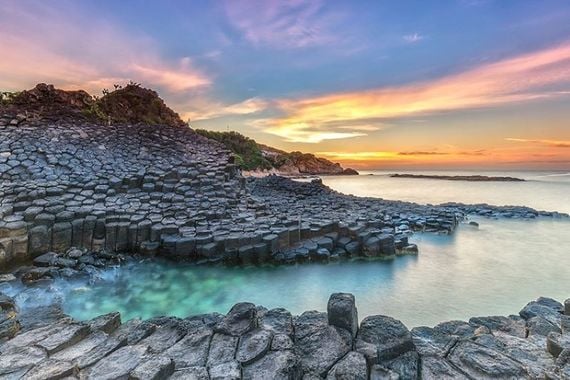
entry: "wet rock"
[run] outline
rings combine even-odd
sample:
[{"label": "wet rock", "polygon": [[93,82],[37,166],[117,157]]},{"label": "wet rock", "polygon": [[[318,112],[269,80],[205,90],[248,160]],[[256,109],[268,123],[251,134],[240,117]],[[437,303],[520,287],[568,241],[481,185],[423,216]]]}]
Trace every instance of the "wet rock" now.
[{"label": "wet rock", "polygon": [[367,380],[367,367],[366,360],[363,355],[357,352],[351,351],[332,367],[328,373],[326,379],[329,380],[342,380],[346,379],[361,380]]},{"label": "wet rock", "polygon": [[245,380],[265,380],[267,379],[282,380],[300,379],[301,375],[301,368],[297,357],[290,351],[271,351],[265,356],[249,365],[243,367],[242,374],[242,378]]},{"label": "wet rock", "polygon": [[258,329],[245,334],[240,339],[240,341],[236,356],[236,359],[244,365],[248,364],[258,359],[265,354],[270,349],[273,336],[273,332],[266,330],[260,330]]},{"label": "wet rock", "polygon": [[255,305],[251,303],[238,303],[232,307],[227,315],[215,326],[214,330],[220,333],[230,335],[239,336],[257,327],[257,311]]},{"label": "wet rock", "polygon": [[346,329],[354,339],[356,336],[358,329],[358,320],[357,309],[355,303],[355,299],[353,295],[348,293],[335,293],[330,296],[327,307],[328,323],[331,325]]},{"label": "wet rock", "polygon": [[373,364],[382,361],[393,359],[409,351],[414,350],[414,345],[411,333],[402,322],[386,316],[379,315],[367,317],[361,322],[356,341],[355,349],[366,357],[368,362]]}]

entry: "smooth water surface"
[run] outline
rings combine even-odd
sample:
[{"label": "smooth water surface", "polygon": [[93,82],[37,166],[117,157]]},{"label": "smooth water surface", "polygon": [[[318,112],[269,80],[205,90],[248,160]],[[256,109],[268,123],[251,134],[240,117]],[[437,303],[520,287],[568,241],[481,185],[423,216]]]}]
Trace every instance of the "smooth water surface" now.
[{"label": "smooth water surface", "polygon": [[[570,213],[570,172],[545,172],[533,171],[499,172],[495,171],[485,172],[429,171],[362,171],[360,176],[326,176],[322,177],[324,183],[334,189],[346,194],[384,198],[384,199],[408,201],[425,204],[438,204],[448,202],[459,202],[471,204],[478,203],[486,203],[499,206],[506,205],[527,206],[542,210]],[[394,173],[444,175],[469,175],[508,176],[525,179],[525,182],[480,182],[406,178],[392,178],[388,175]]]},{"label": "smooth water surface", "polygon": [[224,313],[236,302],[247,301],[270,308],[284,307],[296,314],[313,309],[325,311],[329,295],[334,292],[352,292],[356,297],[360,318],[374,314],[387,314],[402,320],[409,326],[434,325],[441,321],[453,319],[465,319],[477,315],[505,315],[516,313],[530,300],[542,295],[562,300],[570,296],[570,221],[542,219],[535,221],[501,221],[480,219],[480,230],[463,224],[453,236],[418,234],[411,239],[421,245],[418,257],[407,256],[388,261],[347,261],[329,264],[306,264],[293,266],[233,268],[148,262],[107,270],[103,281],[93,284],[58,282],[49,289],[20,294],[19,300],[23,305],[58,296],[64,299],[65,312],[81,320],[116,310],[121,312],[124,320],[134,317],[147,318],[160,315],[185,316],[216,311]]}]

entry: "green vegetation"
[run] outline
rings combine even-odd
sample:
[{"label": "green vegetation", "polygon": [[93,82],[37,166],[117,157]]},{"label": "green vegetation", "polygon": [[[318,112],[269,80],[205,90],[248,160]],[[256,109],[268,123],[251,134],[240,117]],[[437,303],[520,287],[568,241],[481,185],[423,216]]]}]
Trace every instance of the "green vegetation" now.
[{"label": "green vegetation", "polygon": [[13,99],[17,97],[20,92],[13,92],[3,91],[1,92],[0,93],[0,105],[10,104],[13,100]]},{"label": "green vegetation", "polygon": [[273,168],[274,166],[269,160],[264,157],[260,146],[256,141],[240,134],[240,133],[234,131],[226,132],[209,131],[201,129],[197,129],[196,132],[203,136],[220,142],[233,152],[236,157],[236,163],[244,170],[267,169],[267,170]]}]

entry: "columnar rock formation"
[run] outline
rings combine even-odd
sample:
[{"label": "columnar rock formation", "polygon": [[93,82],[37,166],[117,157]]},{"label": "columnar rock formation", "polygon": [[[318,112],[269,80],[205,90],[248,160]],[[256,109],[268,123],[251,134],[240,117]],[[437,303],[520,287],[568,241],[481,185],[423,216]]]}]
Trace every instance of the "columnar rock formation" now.
[{"label": "columnar rock formation", "polygon": [[[518,315],[471,318],[468,322],[458,321],[445,322],[433,327],[417,327],[410,330],[400,321],[385,315],[368,316],[359,323],[354,297],[350,294],[337,293],[330,296],[327,313],[309,311],[294,317],[285,309],[268,309],[249,303],[237,303],[227,315],[207,314],[185,318],[161,317],[145,321],[130,320],[122,324],[118,313],[107,314],[82,323],[65,317],[46,325],[23,330],[18,334],[0,324],[0,333],[4,333],[4,343],[0,343],[0,377],[14,379],[198,379],[202,380],[227,379],[282,379],[286,380],[309,379],[430,379],[566,379],[570,377],[570,300],[566,300],[566,310],[556,300],[541,298],[526,305]],[[14,304],[0,297],[0,306],[14,309]]]}]

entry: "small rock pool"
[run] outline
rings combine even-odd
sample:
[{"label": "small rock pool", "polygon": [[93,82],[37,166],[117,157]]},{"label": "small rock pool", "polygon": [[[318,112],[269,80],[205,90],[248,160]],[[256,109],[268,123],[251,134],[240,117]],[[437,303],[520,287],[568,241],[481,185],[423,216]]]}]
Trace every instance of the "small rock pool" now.
[{"label": "small rock pool", "polygon": [[410,239],[419,245],[420,255],[399,257],[389,261],[344,261],[327,264],[312,263],[289,266],[238,267],[204,266],[157,261],[134,263],[102,272],[100,280],[95,282],[59,280],[47,286],[27,289],[20,285],[0,284],[0,290],[14,296],[21,307],[35,306],[61,299],[65,312],[78,319],[86,319],[112,311],[121,311],[123,321],[134,317],[148,318],[160,315],[185,316],[216,311],[224,314],[235,302],[248,301],[270,308],[283,306],[295,314],[308,310],[325,310],[329,295],[334,292],[349,292],[355,295],[360,318],[374,314],[386,314],[401,320],[410,327],[421,325],[434,325],[443,320],[464,319],[477,315],[509,315],[521,309],[532,298],[546,296],[562,300],[569,297],[570,283],[570,220],[544,219],[528,221],[478,219],[480,228],[462,224],[454,235],[417,234]]}]

